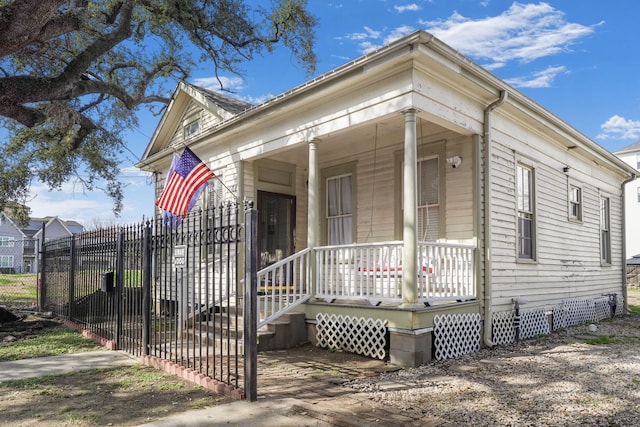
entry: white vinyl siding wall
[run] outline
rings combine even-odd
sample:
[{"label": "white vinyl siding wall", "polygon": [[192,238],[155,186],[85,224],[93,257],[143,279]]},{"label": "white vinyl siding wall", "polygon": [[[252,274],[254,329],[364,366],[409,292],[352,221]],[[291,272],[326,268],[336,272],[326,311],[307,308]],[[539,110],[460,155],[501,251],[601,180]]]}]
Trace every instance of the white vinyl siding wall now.
[{"label": "white vinyl siding wall", "polygon": [[[558,304],[565,298],[598,297],[605,292],[621,292],[619,268],[601,267],[600,256],[600,197],[602,193],[610,195],[611,224],[619,224],[621,220],[620,190],[612,177],[585,162],[573,164],[570,171],[572,182],[582,188],[582,222],[570,221],[567,214],[568,198],[567,177],[562,170],[565,160],[566,153],[552,145],[528,135],[532,140],[528,144],[518,143],[512,137],[497,133],[500,141],[508,141],[508,145],[494,141],[492,162],[493,166],[493,196],[492,203],[493,217],[492,238],[494,311],[508,310],[513,307],[512,297],[525,297],[529,302],[526,307],[548,307]],[[518,161],[523,157],[529,159],[529,164],[535,165],[536,252],[537,256],[536,263],[517,263],[517,223],[515,169]],[[620,227],[612,227],[612,265],[621,265]],[[534,151],[533,146],[540,148]]]}]

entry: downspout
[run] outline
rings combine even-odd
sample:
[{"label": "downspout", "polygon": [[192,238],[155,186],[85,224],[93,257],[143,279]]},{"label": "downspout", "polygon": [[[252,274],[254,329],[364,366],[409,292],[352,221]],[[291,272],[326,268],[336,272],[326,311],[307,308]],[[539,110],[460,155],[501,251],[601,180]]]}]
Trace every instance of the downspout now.
[{"label": "downspout", "polygon": [[622,206],[622,226],[621,233],[623,237],[622,242],[622,260],[623,264],[622,273],[622,286],[623,308],[623,313],[627,314],[628,308],[627,294],[626,271],[626,192],[625,185],[635,180],[637,177],[635,173],[632,173],[631,177],[626,180],[621,184]]},{"label": "downspout", "polygon": [[485,345],[492,347],[494,344],[492,340],[492,329],[491,325],[492,313],[491,298],[492,300],[492,275],[491,254],[492,242],[491,233],[492,213],[491,209],[492,191],[492,175],[491,171],[492,167],[492,136],[491,113],[507,100],[508,94],[506,90],[502,90],[498,99],[484,109],[484,134],[483,136],[485,149],[484,174],[484,319],[483,338]]}]

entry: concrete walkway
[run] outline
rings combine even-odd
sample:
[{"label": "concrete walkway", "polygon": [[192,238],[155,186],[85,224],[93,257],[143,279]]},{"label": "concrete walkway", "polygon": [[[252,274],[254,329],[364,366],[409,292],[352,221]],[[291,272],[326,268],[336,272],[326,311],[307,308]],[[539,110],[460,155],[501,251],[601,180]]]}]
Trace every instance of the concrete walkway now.
[{"label": "concrete walkway", "polygon": [[40,358],[24,359],[13,361],[0,362],[0,382],[10,380],[14,380],[38,377],[48,375],[59,375],[75,371],[92,369],[107,368],[115,366],[132,365],[139,363],[136,359],[123,352],[104,350],[102,351],[92,351]]}]

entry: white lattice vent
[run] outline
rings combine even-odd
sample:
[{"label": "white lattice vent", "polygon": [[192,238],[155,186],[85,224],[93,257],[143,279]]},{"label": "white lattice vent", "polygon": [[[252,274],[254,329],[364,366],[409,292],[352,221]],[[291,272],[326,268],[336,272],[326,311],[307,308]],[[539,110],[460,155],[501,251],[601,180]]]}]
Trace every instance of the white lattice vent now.
[{"label": "white lattice vent", "polygon": [[[611,308],[608,297],[593,299],[570,299],[566,300],[559,306],[553,307],[553,329],[555,330],[583,323],[603,320],[611,317]],[[623,315],[623,310],[624,298],[620,295],[616,295],[616,300],[615,315]]]},{"label": "white lattice vent", "polygon": [[458,357],[465,354],[480,351],[481,327],[481,318],[479,313],[457,313],[455,314],[436,315],[434,318],[434,338],[435,356],[436,360],[440,360]]},{"label": "white lattice vent", "polygon": [[495,345],[503,345],[513,343],[515,340],[514,315],[514,311],[506,311],[504,312],[495,312],[492,316],[492,329],[493,333],[492,340]]},{"label": "white lattice vent", "polygon": [[568,327],[567,320],[566,311],[563,305],[558,306],[554,306],[552,311],[553,325],[553,329],[554,331]]},{"label": "white lattice vent", "polygon": [[550,334],[550,325],[544,308],[534,308],[536,309],[523,310],[521,311],[520,332],[520,339],[528,339],[542,335],[546,335]]},{"label": "white lattice vent", "polygon": [[598,321],[612,317],[611,316],[611,307],[609,303],[608,299],[599,299],[595,300],[594,317],[593,321]]},{"label": "white lattice vent", "polygon": [[317,345],[320,347],[351,352],[374,358],[383,359],[386,357],[386,320],[321,313],[316,314],[317,323],[316,328]]},{"label": "white lattice vent", "polygon": [[624,298],[621,296],[623,295],[617,295],[617,302],[615,314],[617,316],[625,314],[624,311]]}]

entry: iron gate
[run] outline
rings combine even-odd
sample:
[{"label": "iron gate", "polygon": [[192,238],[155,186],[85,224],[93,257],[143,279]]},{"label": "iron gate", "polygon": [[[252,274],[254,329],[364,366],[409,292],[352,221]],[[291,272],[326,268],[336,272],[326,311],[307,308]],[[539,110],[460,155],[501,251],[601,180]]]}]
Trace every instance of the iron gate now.
[{"label": "iron gate", "polygon": [[[244,227],[241,221],[239,204],[229,204],[190,213],[174,228],[165,227],[162,219],[124,227],[115,227],[86,232],[72,237],[44,243],[42,252],[41,307],[69,320],[72,324],[136,356],[166,361],[226,385],[225,392],[235,393],[247,388],[245,383],[248,376],[250,388],[255,379],[251,373],[245,374],[245,365],[253,366],[251,361],[245,364],[243,356],[255,354],[255,344],[253,326],[254,314],[245,315],[243,311],[243,280],[247,266],[255,275],[255,267],[244,263],[245,252],[251,254],[255,249],[251,232],[255,225],[249,226],[249,243],[244,247]],[[256,214],[247,208],[246,218],[254,223]],[[243,336],[251,337],[245,345]]]}]

